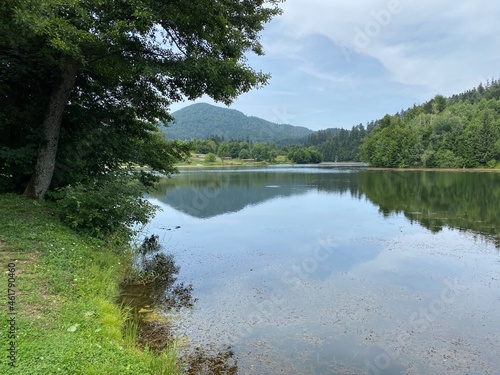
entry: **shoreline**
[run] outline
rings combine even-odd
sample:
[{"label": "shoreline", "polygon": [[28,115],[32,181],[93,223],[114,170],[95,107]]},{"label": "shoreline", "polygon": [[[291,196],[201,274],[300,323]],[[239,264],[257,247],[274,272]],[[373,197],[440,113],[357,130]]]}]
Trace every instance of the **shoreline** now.
[{"label": "shoreline", "polygon": [[367,167],[366,170],[377,171],[414,171],[437,172],[474,172],[495,173],[499,173],[500,169],[482,168],[425,168],[421,167],[399,168],[377,167]]},{"label": "shoreline", "polygon": [[316,164],[305,164],[283,163],[271,163],[264,162],[260,163],[255,163],[213,164],[182,164],[175,167],[179,169],[192,169],[197,168],[201,169],[206,168],[220,168],[243,167],[255,167],[278,166],[284,166],[291,167],[289,166],[320,167],[352,167],[361,168],[372,171],[414,171],[437,172],[470,172],[493,173],[500,173],[500,168],[434,168],[414,167],[402,168],[380,167],[374,167],[362,162],[324,162]]},{"label": "shoreline", "polygon": [[134,254],[131,244],[112,235],[101,241],[78,233],[60,222],[57,209],[52,203],[25,199],[15,194],[1,194],[0,200],[0,258],[4,271],[11,271],[11,275],[5,272],[0,275],[0,282],[4,286],[6,299],[8,282],[12,284],[12,310],[8,310],[7,301],[0,314],[3,323],[2,330],[6,335],[8,318],[13,318],[9,334],[13,336],[1,344],[6,353],[10,345],[14,367],[6,360],[0,362],[0,373],[24,373],[41,374],[70,373],[102,375],[135,373],[139,374],[156,373],[156,369],[165,369],[165,374],[179,374],[180,370],[177,364],[177,350],[174,343],[159,354],[139,347],[130,308],[117,303],[121,282],[131,273]]}]

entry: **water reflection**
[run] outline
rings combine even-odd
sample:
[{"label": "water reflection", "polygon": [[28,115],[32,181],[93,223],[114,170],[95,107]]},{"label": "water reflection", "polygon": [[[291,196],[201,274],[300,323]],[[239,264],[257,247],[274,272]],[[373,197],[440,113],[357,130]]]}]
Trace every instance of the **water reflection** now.
[{"label": "water reflection", "polygon": [[238,365],[233,351],[229,348],[213,351],[207,348],[201,348],[197,347],[184,357],[184,361],[187,362],[185,372],[188,375],[236,375],[238,372]]},{"label": "water reflection", "polygon": [[130,332],[135,332],[135,340],[137,345],[142,348],[149,348],[158,354],[167,349],[173,340],[170,321],[159,317],[158,312],[179,311],[183,308],[192,308],[195,301],[192,297],[193,287],[177,281],[180,268],[176,263],[172,254],[165,254],[161,252],[162,248],[156,235],[145,238],[142,244],[138,250],[139,256],[136,273],[121,284],[117,304],[129,307],[131,313],[125,327],[131,334],[127,335],[133,339],[134,335]]},{"label": "water reflection", "polygon": [[394,171],[365,171],[359,174],[359,188],[365,196],[380,207],[380,211],[385,215],[402,212],[408,219],[416,221],[433,232],[439,232],[444,226],[461,230],[468,230],[492,238],[499,245],[500,215],[500,173],[422,171],[418,172]]},{"label": "water reflection", "polygon": [[[173,255],[163,253],[157,234],[145,238],[138,250],[139,257],[137,266],[138,270],[134,278],[127,280],[121,284],[117,303],[129,307],[132,314],[127,323],[128,327],[136,327],[136,344],[141,348],[147,348],[159,355],[169,347],[175,340],[175,335],[172,330],[171,320],[164,315],[159,315],[158,311],[164,314],[178,313],[182,310],[193,308],[196,301],[192,296],[193,286],[177,281],[180,268],[175,261]],[[203,348],[198,347],[192,348],[188,346],[181,354],[180,359],[183,364],[185,373],[189,375],[235,375],[238,370],[237,361],[234,357],[234,353],[230,348],[213,350],[207,347]]]},{"label": "water reflection", "polygon": [[438,232],[445,227],[467,230],[487,236],[500,245],[500,214],[500,173],[421,171],[377,171],[361,169],[321,169],[268,168],[267,169],[192,171],[184,171],[178,176],[163,180],[158,189],[153,196],[162,202],[193,217],[205,219],[241,210],[248,206],[256,205],[278,198],[305,194],[310,191],[315,191],[341,195],[348,194],[358,199],[366,198],[378,206],[383,215],[402,213],[409,219],[417,222],[433,232]]},{"label": "water reflection", "polygon": [[182,171],[180,175],[162,181],[157,190],[151,195],[164,203],[176,209],[198,218],[208,218],[241,210],[248,206],[255,205],[277,198],[304,194],[312,189],[317,189],[330,192],[343,193],[352,191],[356,188],[356,183],[349,169],[340,170],[324,169],[320,172],[316,169],[297,168],[277,169],[270,168],[266,169],[258,169],[213,171]]},{"label": "water reflection", "polygon": [[498,304],[499,254],[489,239],[498,237],[499,174],[448,172],[375,171],[361,169],[266,168],[257,170],[189,171],[164,182],[154,201],[164,208],[151,223],[150,230],[157,234],[182,267],[181,279],[194,285],[193,295],[200,300],[174,323],[176,335],[187,338],[197,348],[214,343],[215,353],[229,346],[235,362],[240,374],[416,374],[439,373],[461,374],[472,368],[478,373],[496,373],[491,369],[500,368],[500,360],[495,354],[500,348],[496,335],[500,330],[500,309],[492,308]]}]

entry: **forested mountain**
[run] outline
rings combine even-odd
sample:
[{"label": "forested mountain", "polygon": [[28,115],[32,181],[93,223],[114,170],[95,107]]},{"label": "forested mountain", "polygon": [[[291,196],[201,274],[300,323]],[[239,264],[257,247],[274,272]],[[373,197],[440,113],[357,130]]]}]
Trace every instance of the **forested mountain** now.
[{"label": "forested mountain", "polygon": [[216,137],[228,140],[246,140],[250,142],[274,142],[278,145],[304,144],[307,138],[313,131],[307,128],[283,124],[276,124],[257,117],[247,116],[241,112],[235,110],[223,108],[203,103],[198,103],[184,108],[173,113],[175,121],[167,127],[161,127],[168,139],[192,140],[190,139],[207,139],[212,137]]},{"label": "forested mountain", "polygon": [[366,127],[360,124],[350,130],[340,129],[328,129],[314,132],[309,136],[306,145],[315,146],[322,155],[324,161],[364,161],[379,167],[410,167],[414,166],[452,168],[495,167],[500,160],[500,81],[492,80],[475,88],[449,98],[439,95],[424,103],[402,111],[394,115],[387,115],[382,119],[369,122]]},{"label": "forested mountain", "polygon": [[[446,98],[439,94],[427,102],[371,122],[367,123],[366,127],[361,124],[353,126],[351,130],[334,128],[312,132],[307,128],[276,124],[254,117],[248,117],[237,111],[216,107],[206,104],[196,104],[173,113],[177,122],[164,130],[168,137],[183,139],[203,139],[215,136],[227,140],[236,139],[246,141],[250,144],[256,142],[275,142],[277,146],[303,145],[317,149],[323,161],[364,161],[379,167],[420,167],[463,168],[487,167],[494,168],[500,161],[500,81],[493,80],[465,92]],[[229,153],[234,157],[236,151]]]},{"label": "forested mountain", "polygon": [[413,166],[455,168],[496,167],[500,159],[500,81],[493,80],[461,94],[447,98],[437,94],[432,100],[393,116],[387,115],[378,123],[364,140],[360,149],[363,160],[374,166],[385,167],[409,167]]}]

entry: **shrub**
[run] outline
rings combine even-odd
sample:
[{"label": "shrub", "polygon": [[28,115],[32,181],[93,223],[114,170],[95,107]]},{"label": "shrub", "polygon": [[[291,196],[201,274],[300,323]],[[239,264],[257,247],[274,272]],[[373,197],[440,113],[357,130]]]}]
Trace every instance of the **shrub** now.
[{"label": "shrub", "polygon": [[212,153],[210,153],[205,156],[205,162],[215,162],[216,160],[216,155]]},{"label": "shrub", "polygon": [[132,234],[132,226],[138,224],[145,224],[154,214],[157,208],[142,197],[144,193],[144,186],[130,178],[122,176],[117,178],[110,178],[103,181],[93,181],[87,184],[81,184],[71,185],[61,189],[50,196],[56,200],[59,207],[62,221],[74,229],[82,231],[96,237],[103,237],[108,234],[121,231],[128,235]]},{"label": "shrub", "polygon": [[495,159],[491,159],[493,160],[488,161],[486,165],[488,168],[492,169],[496,168],[497,165],[497,161]]}]

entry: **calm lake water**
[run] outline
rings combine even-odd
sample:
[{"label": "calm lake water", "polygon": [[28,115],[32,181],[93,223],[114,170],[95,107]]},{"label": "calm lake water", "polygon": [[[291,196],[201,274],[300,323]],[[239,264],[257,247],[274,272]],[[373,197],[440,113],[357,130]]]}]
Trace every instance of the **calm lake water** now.
[{"label": "calm lake water", "polygon": [[208,351],[231,350],[240,374],[500,374],[500,177],[499,173],[400,171],[376,171],[359,168],[343,168],[272,166],[274,167],[213,170],[182,170],[180,174],[164,181],[151,200],[162,208],[146,230],[159,235],[166,252],[173,254],[180,269],[180,280],[194,286],[193,296],[198,299],[193,308],[181,311],[175,319],[175,334]]}]

